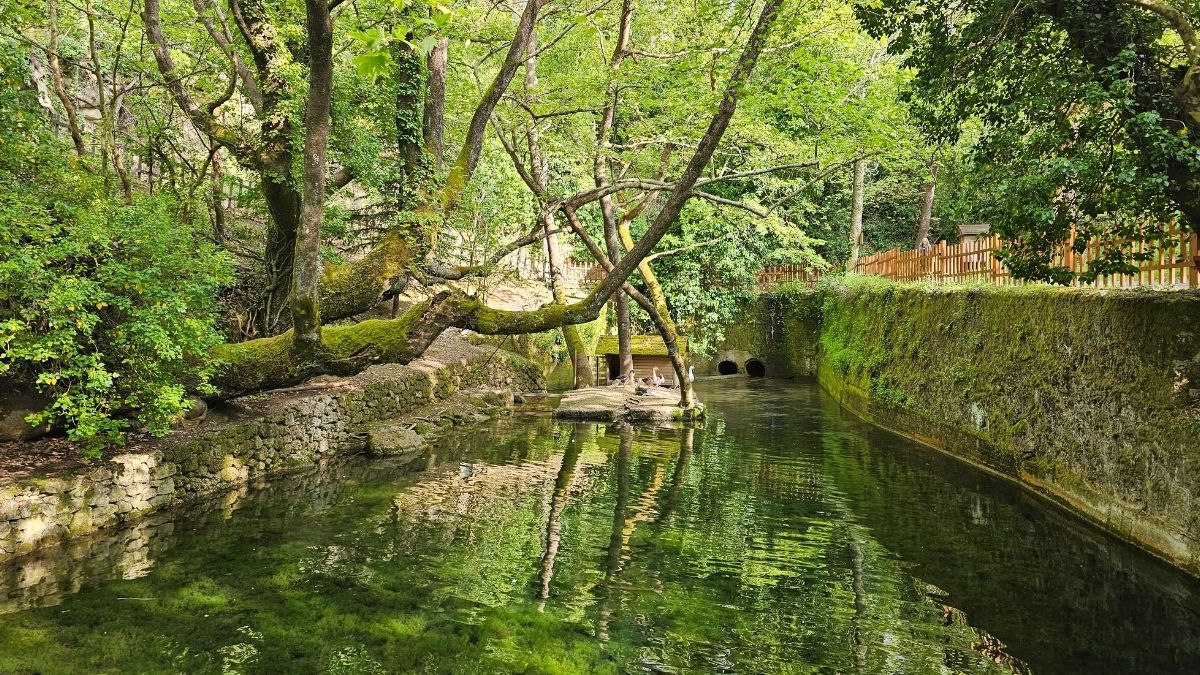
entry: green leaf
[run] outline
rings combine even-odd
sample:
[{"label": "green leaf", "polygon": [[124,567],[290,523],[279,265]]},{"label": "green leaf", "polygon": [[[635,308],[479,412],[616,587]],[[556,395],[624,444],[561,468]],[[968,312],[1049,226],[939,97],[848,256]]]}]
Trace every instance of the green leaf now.
[{"label": "green leaf", "polygon": [[390,55],[386,52],[381,51],[362,54],[354,57],[353,62],[356,68],[358,75],[373,81],[386,71],[390,63]]},{"label": "green leaf", "polygon": [[420,39],[416,49],[423,55],[429,54],[436,46],[439,40],[436,36],[430,35]]}]

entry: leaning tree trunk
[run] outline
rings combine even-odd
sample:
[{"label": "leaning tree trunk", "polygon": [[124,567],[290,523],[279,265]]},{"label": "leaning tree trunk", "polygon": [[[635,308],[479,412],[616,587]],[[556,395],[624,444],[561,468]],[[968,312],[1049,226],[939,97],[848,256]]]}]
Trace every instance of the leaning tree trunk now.
[{"label": "leaning tree trunk", "polygon": [[[687,377],[687,365],[678,347],[678,330],[669,312],[665,294],[649,262],[643,259],[639,264],[638,268],[646,287],[651,305],[643,307],[649,314],[664,341],[665,346],[680,386],[680,408],[691,408],[695,402],[692,384]],[[628,222],[622,221],[618,229],[625,251],[631,250],[634,245]]]},{"label": "leaning tree trunk", "polygon": [[863,211],[866,158],[860,158],[854,162],[853,169],[852,204],[850,238],[850,251],[847,263],[847,271],[853,272],[856,268],[863,236]]}]

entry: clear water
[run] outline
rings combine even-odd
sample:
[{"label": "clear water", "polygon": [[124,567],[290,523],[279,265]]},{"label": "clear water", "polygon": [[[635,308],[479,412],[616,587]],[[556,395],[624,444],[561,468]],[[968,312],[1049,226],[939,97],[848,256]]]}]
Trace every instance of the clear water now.
[{"label": "clear water", "polygon": [[703,384],[711,415],[701,429],[637,430],[518,417],[457,437],[409,465],[360,462],[302,473],[228,495],[191,512],[168,514],[59,548],[0,571],[0,672],[374,672],[1143,673],[1200,673],[1200,587],[1190,578],[1057,512],[1014,487],[853,419],[812,384],[727,380]]}]

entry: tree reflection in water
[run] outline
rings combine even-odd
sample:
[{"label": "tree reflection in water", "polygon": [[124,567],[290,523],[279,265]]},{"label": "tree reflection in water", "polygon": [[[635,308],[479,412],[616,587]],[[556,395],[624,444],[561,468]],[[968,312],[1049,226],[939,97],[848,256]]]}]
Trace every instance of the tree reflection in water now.
[{"label": "tree reflection in water", "polygon": [[1011,487],[855,421],[811,385],[755,381],[704,391],[711,415],[702,428],[646,429],[516,418],[456,434],[413,463],[361,462],[298,473],[189,512],[171,514],[60,547],[0,571],[0,606],[10,612],[0,624],[0,671],[318,671],[561,672],[691,671],[788,672],[1198,672],[1200,637],[1196,583],[1044,507]]}]

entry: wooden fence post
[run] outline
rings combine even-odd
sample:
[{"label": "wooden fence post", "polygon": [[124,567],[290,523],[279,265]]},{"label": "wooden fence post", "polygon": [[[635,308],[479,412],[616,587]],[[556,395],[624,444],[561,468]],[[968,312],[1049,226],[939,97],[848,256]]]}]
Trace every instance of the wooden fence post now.
[{"label": "wooden fence post", "polygon": [[1200,235],[1193,231],[1190,237],[1190,251],[1192,258],[1192,265],[1189,271],[1190,278],[1189,283],[1189,288],[1200,288]]}]

